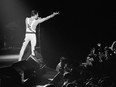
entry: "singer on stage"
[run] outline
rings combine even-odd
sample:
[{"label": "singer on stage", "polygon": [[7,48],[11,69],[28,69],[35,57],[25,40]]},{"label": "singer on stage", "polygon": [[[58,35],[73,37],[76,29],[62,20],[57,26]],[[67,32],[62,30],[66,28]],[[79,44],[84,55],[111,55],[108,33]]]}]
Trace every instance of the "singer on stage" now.
[{"label": "singer on stage", "polygon": [[28,45],[29,42],[31,42],[31,56],[35,57],[35,53],[34,50],[35,52],[36,40],[36,29],[37,25],[53,17],[58,14],[60,13],[55,12],[52,14],[48,16],[43,18],[39,17],[38,12],[34,10],[32,10],[31,15],[31,17],[26,17],[25,21],[26,25],[26,29],[25,38],[21,49],[20,52],[18,61],[21,61],[25,50],[27,45]]}]

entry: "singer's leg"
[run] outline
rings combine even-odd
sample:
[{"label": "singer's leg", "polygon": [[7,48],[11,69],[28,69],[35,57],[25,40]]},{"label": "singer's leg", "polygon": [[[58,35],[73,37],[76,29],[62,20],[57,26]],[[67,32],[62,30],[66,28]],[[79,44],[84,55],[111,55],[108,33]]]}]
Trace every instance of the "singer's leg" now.
[{"label": "singer's leg", "polygon": [[20,52],[18,61],[21,61],[22,59],[22,57],[24,53],[26,47],[29,42],[29,40],[27,39],[27,35],[24,41],[21,49]]},{"label": "singer's leg", "polygon": [[35,56],[35,52],[36,40],[36,35],[34,33],[31,38],[31,53],[34,57]]}]

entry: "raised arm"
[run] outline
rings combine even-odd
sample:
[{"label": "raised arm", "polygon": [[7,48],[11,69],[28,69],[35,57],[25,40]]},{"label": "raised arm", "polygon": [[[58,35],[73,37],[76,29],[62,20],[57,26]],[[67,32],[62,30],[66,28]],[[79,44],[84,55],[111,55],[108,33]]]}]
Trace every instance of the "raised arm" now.
[{"label": "raised arm", "polygon": [[40,18],[36,21],[39,23],[41,23],[53,17],[55,17],[53,16],[60,14],[58,12],[54,12],[54,13],[46,17],[40,19]]}]

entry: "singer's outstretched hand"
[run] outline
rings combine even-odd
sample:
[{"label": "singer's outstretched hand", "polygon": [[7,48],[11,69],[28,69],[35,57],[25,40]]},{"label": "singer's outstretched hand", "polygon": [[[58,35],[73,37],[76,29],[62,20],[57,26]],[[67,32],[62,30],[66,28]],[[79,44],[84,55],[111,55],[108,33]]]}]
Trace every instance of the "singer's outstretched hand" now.
[{"label": "singer's outstretched hand", "polygon": [[53,15],[58,15],[60,13],[58,12],[53,12]]}]

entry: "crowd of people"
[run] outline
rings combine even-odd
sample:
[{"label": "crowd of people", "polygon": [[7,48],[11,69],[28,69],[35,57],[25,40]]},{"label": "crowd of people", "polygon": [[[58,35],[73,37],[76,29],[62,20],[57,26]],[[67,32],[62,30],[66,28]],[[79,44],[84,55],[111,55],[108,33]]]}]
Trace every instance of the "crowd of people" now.
[{"label": "crowd of people", "polygon": [[57,66],[56,69],[59,73],[57,74],[52,82],[55,86],[56,87],[114,87],[116,86],[115,82],[116,83],[115,65],[116,65],[115,61],[116,53],[116,41],[114,41],[110,47],[107,46],[103,47],[102,44],[99,43],[95,46],[97,47],[93,47],[90,52],[86,58],[86,59],[83,63],[82,61],[77,63],[73,62],[70,62],[67,58],[63,57],[61,57],[60,61]]}]

